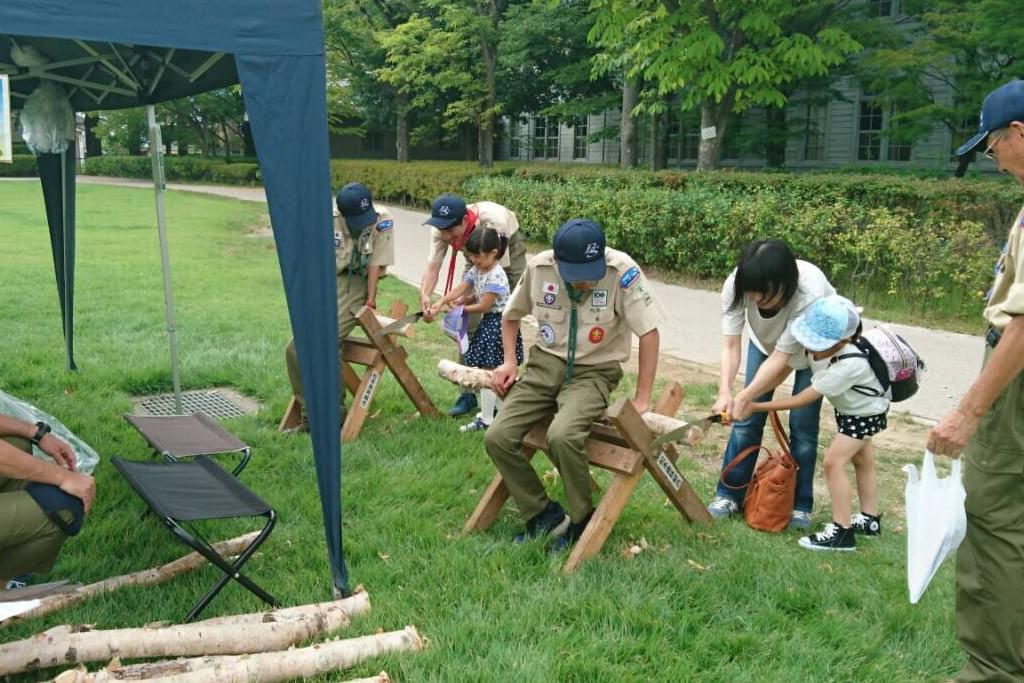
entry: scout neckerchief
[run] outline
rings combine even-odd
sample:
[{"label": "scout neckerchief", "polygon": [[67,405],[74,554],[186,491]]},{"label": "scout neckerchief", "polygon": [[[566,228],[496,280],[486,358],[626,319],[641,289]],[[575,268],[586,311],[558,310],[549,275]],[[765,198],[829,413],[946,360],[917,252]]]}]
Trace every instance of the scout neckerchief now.
[{"label": "scout neckerchief", "polygon": [[473,211],[467,210],[467,224],[464,232],[460,239],[456,240],[451,243],[452,249],[452,254],[443,295],[449,294],[453,284],[457,258],[460,251],[477,225],[478,214],[474,213]]},{"label": "scout neckerchief", "polygon": [[569,333],[566,371],[565,376],[565,382],[567,383],[573,378],[577,343],[577,305],[582,300],[583,292],[575,289],[570,283],[566,282],[566,291],[571,303]]}]

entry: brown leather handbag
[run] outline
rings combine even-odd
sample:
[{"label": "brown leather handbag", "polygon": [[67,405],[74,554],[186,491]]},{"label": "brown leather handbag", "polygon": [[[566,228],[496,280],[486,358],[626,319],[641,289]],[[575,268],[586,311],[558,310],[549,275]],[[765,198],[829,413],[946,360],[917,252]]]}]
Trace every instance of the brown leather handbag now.
[{"label": "brown leather handbag", "polygon": [[[763,531],[778,532],[787,528],[794,508],[794,503],[798,466],[790,451],[789,441],[778,415],[774,410],[768,415],[780,449],[774,450],[762,445],[751,446],[738,454],[721,473],[720,479],[725,487],[735,490],[747,489],[743,505],[744,516],[749,527]],[[757,466],[749,483],[741,486],[730,486],[724,479],[744,459],[751,456],[756,458],[763,449],[767,457]]]}]

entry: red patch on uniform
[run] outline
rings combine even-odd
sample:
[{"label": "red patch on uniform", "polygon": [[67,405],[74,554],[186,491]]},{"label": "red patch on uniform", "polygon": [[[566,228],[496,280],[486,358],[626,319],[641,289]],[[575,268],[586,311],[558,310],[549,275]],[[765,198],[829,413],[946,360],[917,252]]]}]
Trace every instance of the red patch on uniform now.
[{"label": "red patch on uniform", "polygon": [[589,340],[592,344],[596,344],[600,343],[603,339],[605,335],[605,330],[601,327],[594,326],[589,332]]}]

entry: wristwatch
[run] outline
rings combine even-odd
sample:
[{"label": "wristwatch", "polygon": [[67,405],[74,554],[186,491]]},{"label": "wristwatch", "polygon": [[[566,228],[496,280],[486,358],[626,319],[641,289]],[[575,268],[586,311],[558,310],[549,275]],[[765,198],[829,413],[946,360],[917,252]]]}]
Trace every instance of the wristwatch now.
[{"label": "wristwatch", "polygon": [[46,435],[52,431],[52,429],[50,425],[42,421],[39,421],[34,424],[36,424],[37,430],[31,438],[31,443],[36,446],[39,446],[41,441]]}]

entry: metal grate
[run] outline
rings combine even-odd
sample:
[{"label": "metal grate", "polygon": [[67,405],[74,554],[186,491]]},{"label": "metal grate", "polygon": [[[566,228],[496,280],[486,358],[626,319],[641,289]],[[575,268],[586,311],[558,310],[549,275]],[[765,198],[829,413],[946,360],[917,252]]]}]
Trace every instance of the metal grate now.
[{"label": "metal grate", "polygon": [[[185,414],[201,412],[214,419],[221,419],[245,416],[248,412],[218,391],[188,391],[182,393],[182,409]],[[139,414],[155,416],[165,416],[177,414],[175,407],[175,398],[173,394],[166,394],[140,399],[137,405]]]}]

